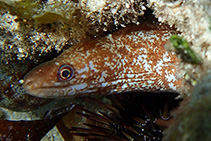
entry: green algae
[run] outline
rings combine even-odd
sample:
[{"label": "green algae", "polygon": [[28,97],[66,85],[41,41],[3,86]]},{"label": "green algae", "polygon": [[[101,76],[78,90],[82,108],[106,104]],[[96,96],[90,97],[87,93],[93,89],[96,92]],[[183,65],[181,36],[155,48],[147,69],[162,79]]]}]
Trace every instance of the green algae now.
[{"label": "green algae", "polygon": [[6,1],[4,2],[0,2],[0,7],[8,8],[8,10],[12,15],[16,15],[20,18],[25,18],[30,19],[33,15],[38,14],[38,9],[42,7],[41,6],[39,2],[38,1],[26,0],[24,1],[15,1],[14,3],[10,4],[9,5]]},{"label": "green algae", "polygon": [[[46,6],[44,2],[40,1],[26,0],[23,1],[16,1],[12,3],[8,3],[3,1],[0,2],[0,8],[4,8],[8,9],[9,13],[13,15],[17,15],[19,19],[32,19],[39,23],[44,24],[52,23],[63,20],[64,21],[68,19],[69,19],[67,15],[70,15],[70,18],[74,10],[75,6],[71,7],[62,9],[62,8],[57,11],[57,12],[54,10],[66,5],[62,4],[64,5],[61,6],[61,3],[58,2],[51,5]],[[45,9],[45,7],[47,7],[50,9]],[[49,8],[50,7],[52,8]]]},{"label": "green algae", "polygon": [[183,38],[177,35],[172,35],[170,38],[170,40],[174,47],[176,51],[176,53],[181,54],[181,59],[182,57],[183,61],[194,64],[201,64],[201,58],[198,56],[197,55],[190,47],[187,41]]},{"label": "green algae", "polygon": [[35,22],[43,23],[44,24],[51,23],[64,20],[64,17],[62,15],[55,13],[47,12],[42,15],[35,16],[32,18],[36,21]]}]

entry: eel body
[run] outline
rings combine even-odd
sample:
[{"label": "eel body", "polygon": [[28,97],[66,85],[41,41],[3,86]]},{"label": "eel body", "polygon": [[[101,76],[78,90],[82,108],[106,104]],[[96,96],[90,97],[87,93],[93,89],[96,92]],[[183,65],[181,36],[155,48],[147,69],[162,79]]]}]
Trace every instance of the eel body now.
[{"label": "eel body", "polygon": [[171,35],[170,29],[164,26],[152,27],[146,25],[144,26],[131,26],[99,39],[91,40],[80,43],[68,49],[55,59],[44,63],[36,67],[25,76],[23,85],[27,93],[39,97],[52,98],[70,96],[83,96],[89,94],[109,94],[136,91],[174,91],[181,86],[181,79],[177,79],[175,74],[176,70],[176,64],[178,63],[178,59],[175,54],[167,51],[163,47]]}]

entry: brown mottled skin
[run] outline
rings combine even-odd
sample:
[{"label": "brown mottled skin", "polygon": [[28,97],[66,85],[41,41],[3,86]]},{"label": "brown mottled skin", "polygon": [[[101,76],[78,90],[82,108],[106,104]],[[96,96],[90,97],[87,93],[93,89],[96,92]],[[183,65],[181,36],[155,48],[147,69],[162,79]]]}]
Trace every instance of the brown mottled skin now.
[{"label": "brown mottled skin", "polygon": [[[176,91],[181,84],[182,79],[178,79],[175,75],[178,60],[175,54],[166,51],[163,47],[173,31],[165,26],[149,26],[144,24],[141,26],[131,26],[99,39],[91,40],[83,42],[68,49],[59,56],[53,60],[39,65],[27,74],[24,79],[24,87],[29,94],[40,97],[53,98],[69,96],[84,96],[88,94],[109,94],[133,91]],[[59,74],[67,68],[70,69],[71,78],[62,81]],[[65,65],[65,69],[60,68]]]}]

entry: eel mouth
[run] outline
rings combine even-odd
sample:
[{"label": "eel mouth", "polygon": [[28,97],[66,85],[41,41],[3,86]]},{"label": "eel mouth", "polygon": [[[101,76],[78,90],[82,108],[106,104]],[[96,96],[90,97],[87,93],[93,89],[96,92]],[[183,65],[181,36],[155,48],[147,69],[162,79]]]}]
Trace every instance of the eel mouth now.
[{"label": "eel mouth", "polygon": [[36,97],[45,98],[59,98],[70,97],[74,97],[79,94],[82,93],[89,93],[94,91],[95,92],[97,90],[87,90],[87,85],[82,85],[85,83],[73,84],[53,85],[49,85],[45,84],[45,85],[41,83],[38,84],[34,81],[30,79],[26,79],[23,84],[23,88],[25,89],[26,93]]}]

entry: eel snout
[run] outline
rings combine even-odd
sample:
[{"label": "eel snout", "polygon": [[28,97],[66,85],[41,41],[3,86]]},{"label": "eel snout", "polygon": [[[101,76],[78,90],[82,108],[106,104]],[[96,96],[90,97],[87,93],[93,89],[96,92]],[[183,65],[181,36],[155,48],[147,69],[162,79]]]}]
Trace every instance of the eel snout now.
[{"label": "eel snout", "polygon": [[49,87],[49,86],[51,83],[56,81],[55,75],[56,75],[58,66],[57,68],[55,65],[56,64],[51,62],[47,62],[45,63],[40,65],[36,67],[28,73],[26,75],[24,78],[23,88],[25,89],[27,93],[32,95],[40,97],[39,95],[42,95],[42,89],[46,88],[44,87]]}]

